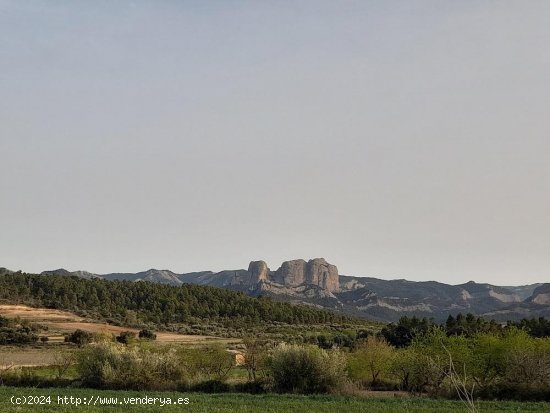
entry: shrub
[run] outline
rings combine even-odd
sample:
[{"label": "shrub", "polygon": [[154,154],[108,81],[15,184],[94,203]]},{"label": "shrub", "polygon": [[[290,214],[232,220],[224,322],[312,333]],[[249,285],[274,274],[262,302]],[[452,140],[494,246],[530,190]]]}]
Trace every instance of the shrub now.
[{"label": "shrub", "polygon": [[36,342],[39,338],[35,333],[39,331],[41,326],[31,323],[27,320],[20,320],[20,318],[12,319],[0,316],[0,345],[11,344],[27,344]]},{"label": "shrub", "polygon": [[2,371],[2,373],[0,376],[0,382],[2,385],[13,386],[19,386],[38,387],[41,383],[42,379],[39,377],[37,375],[33,369],[26,367],[21,367],[6,371]]},{"label": "shrub", "polygon": [[129,331],[122,331],[119,336],[116,337],[116,341],[120,343],[125,344],[127,345],[132,343],[135,339],[136,333]]},{"label": "shrub", "polygon": [[156,340],[157,336],[152,330],[146,329],[141,329],[143,330],[139,331],[139,335],[138,335],[140,339],[152,340]]},{"label": "shrub", "polygon": [[195,381],[206,380],[221,380],[225,378],[233,366],[233,356],[220,346],[211,346],[199,348],[179,348],[178,355],[189,377],[193,377]]},{"label": "shrub", "polygon": [[65,342],[70,342],[76,344],[80,347],[81,347],[87,344],[94,342],[94,337],[93,333],[89,332],[79,329],[77,329],[72,333],[66,336],[65,337]]},{"label": "shrub", "polygon": [[190,387],[190,390],[193,391],[208,393],[225,393],[229,392],[233,390],[232,386],[220,380],[208,380],[206,381],[199,382]]},{"label": "shrub", "polygon": [[36,342],[38,340],[38,336],[29,330],[25,328],[11,327],[2,327],[0,330],[0,345],[11,344],[27,344]]},{"label": "shrub", "polygon": [[274,390],[281,392],[304,393],[320,393],[338,390],[345,381],[346,377],[346,361],[343,353],[336,350],[328,351],[312,346],[305,346],[281,344],[272,351],[269,362],[269,369],[273,382]]},{"label": "shrub", "polygon": [[257,394],[266,393],[268,385],[266,379],[262,378],[254,381],[238,382],[233,385],[234,392],[244,393]]},{"label": "shrub", "polygon": [[92,387],[115,389],[135,389],[139,390],[152,389],[162,390],[175,389],[186,383],[186,377],[184,371],[175,351],[170,350],[161,352],[153,352],[137,348],[130,348],[110,343],[102,343],[97,345],[88,347],[80,352],[77,357],[77,369],[85,385]]}]

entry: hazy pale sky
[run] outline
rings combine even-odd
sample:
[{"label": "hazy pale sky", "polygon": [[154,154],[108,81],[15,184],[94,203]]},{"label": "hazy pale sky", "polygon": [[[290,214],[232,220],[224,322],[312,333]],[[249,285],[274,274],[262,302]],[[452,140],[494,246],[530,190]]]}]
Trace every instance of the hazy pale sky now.
[{"label": "hazy pale sky", "polygon": [[546,1],[115,1],[0,1],[0,266],[32,272],[62,267],[102,273],[145,270],[152,267],[180,272],[245,268],[252,259],[265,259],[273,269],[286,259],[323,257],[338,266],[341,274],[461,283],[471,279],[503,285],[550,281],[550,2]]}]

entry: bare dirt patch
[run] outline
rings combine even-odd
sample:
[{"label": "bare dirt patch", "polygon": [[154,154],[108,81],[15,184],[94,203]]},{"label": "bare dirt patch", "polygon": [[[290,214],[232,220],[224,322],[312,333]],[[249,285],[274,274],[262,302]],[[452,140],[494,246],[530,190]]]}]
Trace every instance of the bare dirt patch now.
[{"label": "bare dirt patch", "polygon": [[34,322],[55,321],[80,321],[84,319],[70,312],[55,309],[35,308],[23,305],[0,305],[0,315],[6,317],[12,318],[19,317],[22,319],[27,319]]}]

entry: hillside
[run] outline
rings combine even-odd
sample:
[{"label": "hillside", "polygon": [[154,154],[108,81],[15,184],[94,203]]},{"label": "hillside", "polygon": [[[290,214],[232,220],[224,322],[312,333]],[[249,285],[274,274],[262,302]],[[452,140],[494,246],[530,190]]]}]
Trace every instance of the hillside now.
[{"label": "hillside", "polygon": [[449,314],[471,313],[501,320],[546,316],[550,313],[550,296],[547,290],[550,284],[536,284],[520,286],[498,286],[471,281],[460,285],[451,285],[434,281],[416,282],[403,279],[385,280],[369,277],[357,277],[340,275],[336,266],[329,263],[324,258],[316,258],[308,261],[300,259],[283,262],[278,269],[272,271],[264,261],[252,261],[247,269],[227,270],[218,272],[206,271],[179,274],[168,270],[151,270],[135,273],[94,274],[84,271],[69,272],[63,269],[42,272],[43,275],[76,276],[89,279],[95,278],[114,281],[144,281],[177,286],[188,284],[217,287],[246,293],[250,296],[269,296],[276,300],[334,310],[351,315],[385,322],[398,320],[402,316],[434,317],[436,321],[443,321]]},{"label": "hillside", "polygon": [[[94,333],[113,334],[118,335],[125,331],[131,331],[138,334],[138,329],[113,325],[102,322],[95,322],[77,315],[69,311],[20,305],[14,305],[0,304],[0,317],[17,318],[26,322],[37,323],[48,328],[40,334],[48,337],[48,343],[64,342],[64,334],[71,333],[77,329]],[[176,334],[168,332],[156,332],[156,341],[162,343],[188,343],[197,344],[209,342],[224,342],[228,341],[218,337],[195,335]],[[40,360],[40,364],[45,364],[44,361]],[[10,353],[15,351],[11,348]]]},{"label": "hillside", "polygon": [[533,291],[531,295],[521,302],[509,306],[503,309],[489,312],[486,315],[501,321],[505,321],[509,319],[518,320],[516,319],[527,318],[550,317],[550,283],[545,283],[537,286]]},{"label": "hillside", "polygon": [[542,284],[536,288],[531,296],[527,298],[526,302],[535,304],[544,305],[550,305],[550,284]]},{"label": "hillside", "polygon": [[4,272],[0,277],[0,300],[11,303],[21,303],[50,308],[80,311],[102,319],[112,319],[120,321],[136,318],[145,323],[166,324],[179,323],[210,322],[214,321],[234,325],[241,325],[278,322],[283,323],[333,323],[349,321],[357,321],[343,315],[306,306],[297,306],[287,303],[274,301],[268,298],[254,298],[242,293],[213,287],[184,284],[180,286],[165,285],[157,283],[122,281],[109,281],[97,278],[89,279],[63,275],[42,275]]}]

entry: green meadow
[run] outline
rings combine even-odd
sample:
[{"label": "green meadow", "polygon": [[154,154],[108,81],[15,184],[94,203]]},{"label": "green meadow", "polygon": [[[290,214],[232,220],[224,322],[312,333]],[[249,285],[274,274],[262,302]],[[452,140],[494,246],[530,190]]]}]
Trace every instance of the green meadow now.
[{"label": "green meadow", "polygon": [[[160,392],[112,391],[81,389],[46,389],[1,387],[0,392],[0,411],[6,413],[25,412],[87,412],[158,412],[231,413],[235,412],[242,413],[265,412],[270,413],[331,413],[335,412],[350,413],[384,413],[403,412],[418,413],[431,412],[436,413],[467,412],[466,407],[459,401],[440,400],[424,398],[367,398],[320,395],[309,396],[272,394],[266,395],[234,394],[216,394]],[[498,402],[484,401],[479,403],[479,412],[550,412],[550,403]],[[29,395],[31,400],[43,402],[47,404],[17,405],[11,403],[10,398],[29,399]],[[58,396],[69,399],[72,395],[74,403],[79,399],[82,404],[58,404]],[[99,401],[94,406],[84,405],[84,400],[97,400],[111,401],[109,405],[100,405]],[[157,404],[138,404],[137,398],[157,398]],[[168,399],[174,402],[188,397],[189,404],[160,404]],[[50,395],[50,404],[46,402]],[[131,399],[134,404],[127,404]]]}]

